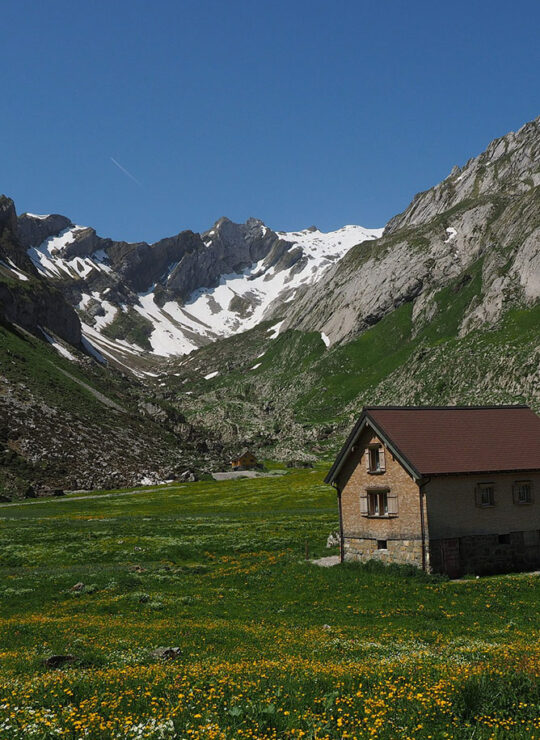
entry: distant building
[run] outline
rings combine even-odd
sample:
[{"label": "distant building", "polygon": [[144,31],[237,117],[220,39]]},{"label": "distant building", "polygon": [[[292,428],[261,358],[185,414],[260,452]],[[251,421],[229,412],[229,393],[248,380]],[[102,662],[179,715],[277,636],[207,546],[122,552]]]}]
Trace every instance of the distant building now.
[{"label": "distant building", "polygon": [[239,455],[231,460],[231,466],[233,470],[240,470],[252,468],[256,467],[258,464],[256,457],[250,451],[246,449]]},{"label": "distant building", "polygon": [[493,406],[489,407],[365,407],[326,478],[337,490],[339,504],[342,560],[364,560],[376,558],[386,562],[411,563],[430,571],[446,573],[451,577],[472,573],[479,574],[532,569],[540,567],[540,419],[527,406]]}]

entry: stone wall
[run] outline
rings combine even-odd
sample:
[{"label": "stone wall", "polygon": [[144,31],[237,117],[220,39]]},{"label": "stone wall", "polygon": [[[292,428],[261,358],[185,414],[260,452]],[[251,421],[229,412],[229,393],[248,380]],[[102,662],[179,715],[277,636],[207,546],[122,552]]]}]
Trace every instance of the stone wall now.
[{"label": "stone wall", "polygon": [[[387,448],[384,448],[385,468],[382,473],[369,473],[366,464],[366,450],[370,444],[379,443],[384,446],[372,429],[366,428],[341,470],[337,481],[341,494],[345,560],[362,560],[376,559],[389,563],[412,563],[422,568],[422,555],[420,497],[418,485]],[[361,513],[360,496],[373,487],[387,487],[389,494],[397,495],[397,514],[388,516],[368,516]],[[427,523],[427,513],[424,505],[424,518]],[[386,542],[386,547],[380,548],[378,544]],[[426,547],[426,566],[428,566],[428,555]],[[426,543],[428,536],[426,527]]]},{"label": "stone wall", "polygon": [[[338,476],[337,485],[341,491],[343,526],[346,544],[347,538],[380,540],[404,540],[421,538],[420,498],[418,485],[387,448],[385,448],[385,469],[383,473],[369,473],[366,467],[365,455],[368,445],[375,443],[382,443],[371,429],[366,428],[356,444],[356,448],[350,454]],[[384,517],[368,516],[363,515],[360,508],[360,496],[372,487],[387,487],[389,492],[397,495],[397,515]]]},{"label": "stone wall", "polygon": [[[529,530],[498,534],[469,535],[459,538],[459,545],[460,575],[472,574],[483,575],[498,573],[525,571],[540,568],[540,529]],[[431,540],[429,544],[431,569],[435,572],[445,572],[442,553],[443,540]]]},{"label": "stone wall", "polygon": [[361,538],[345,538],[345,561],[354,561],[379,560],[385,563],[390,563],[411,564],[421,568],[422,566],[422,546],[421,539],[404,539],[386,540],[386,548],[379,549],[377,539]]}]

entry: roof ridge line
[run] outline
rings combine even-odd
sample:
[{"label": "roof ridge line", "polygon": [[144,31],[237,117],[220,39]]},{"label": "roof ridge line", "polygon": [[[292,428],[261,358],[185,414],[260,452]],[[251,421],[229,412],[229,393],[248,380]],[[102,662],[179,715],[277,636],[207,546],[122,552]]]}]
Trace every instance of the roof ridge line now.
[{"label": "roof ridge line", "polygon": [[421,411],[428,410],[436,410],[440,411],[449,410],[483,410],[506,409],[531,409],[527,404],[502,404],[500,405],[473,405],[467,406],[463,405],[447,406],[400,406],[396,405],[380,406],[364,406],[362,410],[364,411],[379,410],[411,410]]}]

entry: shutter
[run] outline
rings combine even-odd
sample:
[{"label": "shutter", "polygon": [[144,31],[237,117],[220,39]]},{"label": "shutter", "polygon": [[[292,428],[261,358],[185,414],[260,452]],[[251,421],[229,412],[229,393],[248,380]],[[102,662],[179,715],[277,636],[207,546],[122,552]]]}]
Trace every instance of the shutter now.
[{"label": "shutter", "polygon": [[367,516],[368,514],[368,496],[367,492],[362,492],[360,495],[360,511],[361,515],[363,515]]},{"label": "shutter", "polygon": [[383,446],[382,445],[379,449],[379,461],[381,473],[385,471],[385,451]]},{"label": "shutter", "polygon": [[481,488],[479,484],[477,484],[475,488],[475,500],[476,506],[482,506],[481,495]]},{"label": "shutter", "polygon": [[513,485],[513,503],[515,504],[519,504],[519,484],[515,483]]},{"label": "shutter", "polygon": [[398,497],[396,493],[389,491],[387,494],[388,515],[398,515]]},{"label": "shutter", "polygon": [[370,450],[371,449],[367,448],[365,453],[366,465],[366,469],[369,473],[370,469]]}]

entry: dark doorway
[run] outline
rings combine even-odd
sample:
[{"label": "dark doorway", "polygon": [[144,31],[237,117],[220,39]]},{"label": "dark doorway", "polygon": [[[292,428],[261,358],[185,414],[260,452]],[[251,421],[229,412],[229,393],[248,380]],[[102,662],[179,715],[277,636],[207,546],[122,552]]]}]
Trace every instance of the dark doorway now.
[{"label": "dark doorway", "polygon": [[443,539],[440,544],[441,550],[442,571],[447,574],[450,578],[458,578],[461,574],[461,566],[459,540],[458,538],[454,538],[450,539]]}]

